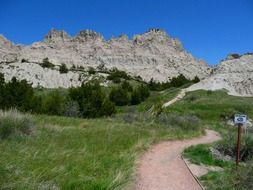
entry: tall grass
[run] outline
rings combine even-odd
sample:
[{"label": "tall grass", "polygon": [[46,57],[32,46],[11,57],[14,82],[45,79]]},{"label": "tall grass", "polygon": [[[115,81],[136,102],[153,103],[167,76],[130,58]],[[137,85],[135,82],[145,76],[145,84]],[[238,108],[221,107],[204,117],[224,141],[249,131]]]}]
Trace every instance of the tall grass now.
[{"label": "tall grass", "polygon": [[21,113],[15,109],[12,109],[8,111],[4,111],[0,110],[0,139],[4,139],[8,137],[13,135],[16,136],[20,136],[27,135],[31,134],[34,124],[32,117],[30,114],[25,114]]},{"label": "tall grass", "polygon": [[110,190],[123,189],[132,179],[136,160],[140,155],[144,151],[153,143],[165,139],[170,139],[189,138],[200,134],[199,130],[193,131],[186,131],[178,128],[171,128],[150,122],[137,122],[127,123],[122,118],[81,119],[51,116],[53,117],[40,115],[35,117],[37,126],[36,131],[36,136],[32,138],[11,138],[0,142],[0,149],[3,154],[0,154],[0,189],[24,189],[31,190],[36,189],[91,190]]}]

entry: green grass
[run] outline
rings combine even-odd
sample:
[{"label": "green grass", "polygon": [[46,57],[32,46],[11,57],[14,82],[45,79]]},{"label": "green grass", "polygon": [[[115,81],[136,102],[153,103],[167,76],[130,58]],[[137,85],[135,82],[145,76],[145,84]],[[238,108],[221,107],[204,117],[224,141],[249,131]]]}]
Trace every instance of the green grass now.
[{"label": "green grass", "polygon": [[[188,92],[185,98],[174,105],[165,109],[165,113],[175,113],[181,115],[187,115],[192,114],[197,116],[202,119],[203,127],[196,130],[184,130],[178,127],[171,127],[154,122],[136,120],[130,123],[123,122],[122,117],[118,117],[95,119],[83,119],[40,115],[34,116],[35,122],[37,126],[35,132],[29,136],[21,136],[14,138],[8,138],[0,141],[0,189],[32,189],[60,189],[97,190],[122,189],[133,181],[134,170],[138,157],[153,144],[163,140],[179,139],[190,138],[202,134],[202,129],[208,126],[225,134],[229,131],[224,127],[223,118],[229,116],[235,112],[244,112],[253,117],[253,98],[244,98],[228,96],[224,92],[220,91],[211,93],[204,91]],[[225,173],[210,173],[202,179],[206,178],[205,183],[209,188],[213,183],[217,184],[222,179],[227,179],[223,176],[229,175],[230,168],[229,164],[218,161],[212,158],[208,151],[208,146],[204,145],[189,148],[184,154],[196,163],[202,163],[208,165],[218,165],[225,168]],[[125,107],[122,110],[123,114],[133,112],[137,113],[146,111],[155,104],[159,102],[163,103],[170,100],[178,93],[180,89],[169,89],[163,92],[152,92],[151,96],[144,102],[137,106]]]},{"label": "green grass", "polygon": [[150,123],[139,123],[127,124],[120,120],[116,119],[102,119],[90,120],[56,117],[42,116],[40,115],[36,117],[37,129],[33,136],[25,137],[13,138],[0,141],[0,147],[1,151],[0,158],[0,187],[3,189],[58,189],[83,189],[87,190],[100,189],[122,189],[131,179],[136,160],[140,154],[152,144],[161,140],[184,138],[200,135],[201,131],[191,131],[187,133],[179,129],[171,129]]},{"label": "green grass", "polygon": [[152,106],[158,103],[162,103],[162,104],[167,102],[174,98],[179,92],[180,90],[180,88],[171,88],[164,91],[158,92],[153,91],[151,94],[151,96],[144,102],[143,102],[137,106],[137,110],[140,111],[140,112],[149,110]]},{"label": "green grass", "polygon": [[5,111],[0,110],[0,142],[2,138],[3,139],[10,137],[16,137],[21,136],[30,135],[34,129],[34,124],[32,116],[28,114],[23,114],[14,109],[13,110]]},{"label": "green grass", "polygon": [[215,166],[226,167],[231,165],[231,163],[220,160],[214,159],[209,150],[210,145],[205,145],[199,144],[201,145],[193,146],[192,146],[184,150],[183,156],[189,159],[192,163],[200,165],[201,164],[212,166]]},{"label": "green grass", "polygon": [[253,117],[253,98],[246,98],[231,96],[227,95],[226,92],[222,91],[208,92],[210,91],[198,90],[200,91],[188,92],[187,94],[182,100],[174,104],[170,107],[166,108],[166,112],[171,112],[184,113],[196,115],[206,122],[220,122],[223,117],[229,117],[236,113],[246,113],[249,117]]},{"label": "green grass", "polygon": [[151,91],[150,93],[150,97],[149,97],[143,102],[137,105],[123,106],[118,106],[116,107],[117,111],[117,113],[127,113],[140,112],[144,112],[148,111],[151,107],[157,104],[162,104],[172,99],[179,93],[180,89],[181,88],[172,88],[164,91]]},{"label": "green grass", "polygon": [[[212,129],[217,131],[224,137],[232,133],[237,133],[237,127],[230,127],[226,125],[226,121],[230,118],[236,113],[243,113],[247,114],[249,118],[253,118],[253,98],[246,98],[231,96],[227,95],[226,92],[222,91],[211,92],[209,91],[199,90],[201,91],[188,92],[186,96],[180,101],[165,110],[168,113],[175,112],[181,114],[192,114],[198,116],[206,126]],[[215,143],[210,145],[199,145],[190,147],[184,151],[184,156],[190,159],[190,161],[196,164],[202,164],[214,166],[219,166],[225,169],[223,172],[210,172],[200,178],[205,187],[210,190],[245,190],[252,189],[251,185],[252,183],[252,178],[246,178],[245,176],[253,174],[247,174],[244,169],[236,171],[234,161],[228,162],[220,160],[214,159],[209,150],[209,147],[215,145]],[[245,180],[242,182],[238,181],[239,177],[240,178]]]}]

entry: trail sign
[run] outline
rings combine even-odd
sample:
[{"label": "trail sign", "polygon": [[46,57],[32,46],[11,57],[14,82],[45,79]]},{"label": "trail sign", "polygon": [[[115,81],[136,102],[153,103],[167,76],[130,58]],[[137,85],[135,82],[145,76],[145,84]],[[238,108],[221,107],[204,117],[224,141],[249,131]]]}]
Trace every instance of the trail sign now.
[{"label": "trail sign", "polygon": [[247,121],[247,116],[245,115],[239,114],[235,114],[234,117],[234,123],[237,124],[245,124]]},{"label": "trail sign", "polygon": [[234,117],[234,123],[238,125],[238,129],[237,144],[237,148],[236,163],[237,167],[239,165],[240,157],[240,146],[241,136],[241,132],[243,124],[245,124],[247,121],[247,116],[245,115],[239,114],[235,114]]}]

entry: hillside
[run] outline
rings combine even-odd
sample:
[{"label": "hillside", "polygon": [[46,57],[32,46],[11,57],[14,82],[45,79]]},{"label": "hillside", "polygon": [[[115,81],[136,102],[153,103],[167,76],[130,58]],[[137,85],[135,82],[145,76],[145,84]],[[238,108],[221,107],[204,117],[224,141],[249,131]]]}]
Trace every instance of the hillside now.
[{"label": "hillside", "polygon": [[236,54],[229,55],[225,60],[224,60],[213,70],[213,74],[211,76],[188,88],[189,91],[192,91],[200,89],[211,90],[216,90],[223,89],[227,90],[230,95],[241,96],[253,96],[253,54],[249,53],[246,54],[242,55],[241,56]]},{"label": "hillside", "polygon": [[[182,74],[189,79],[193,79],[196,75],[201,79],[207,77],[211,71],[209,67],[205,62],[196,59],[184,49],[181,43],[178,39],[172,38],[164,31],[157,29],[152,29],[143,34],[136,35],[131,39],[124,35],[117,38],[112,38],[106,41],[100,33],[89,30],[80,31],[77,35],[72,37],[64,31],[60,31],[52,29],[45,37],[44,40],[28,45],[15,45],[2,36],[0,36],[0,72],[4,73],[6,80],[10,80],[14,75],[19,79],[25,79],[32,83],[34,87],[39,86],[50,88],[77,86],[83,81],[90,79],[86,72],[90,66],[99,71],[104,71],[109,70],[115,67],[128,73],[133,76],[139,76],[144,80],[149,82],[152,78],[158,82],[169,81],[171,78]],[[45,68],[41,67],[42,62],[46,57],[55,66],[51,68]],[[71,70],[67,73],[59,73],[59,65],[64,64]]]}]

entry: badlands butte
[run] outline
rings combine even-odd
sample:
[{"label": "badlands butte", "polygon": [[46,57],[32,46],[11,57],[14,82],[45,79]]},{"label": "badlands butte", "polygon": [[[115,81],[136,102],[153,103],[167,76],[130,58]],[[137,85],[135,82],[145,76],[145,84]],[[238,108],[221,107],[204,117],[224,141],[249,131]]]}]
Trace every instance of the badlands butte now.
[{"label": "badlands butte", "polygon": [[[165,82],[171,80],[171,78],[182,74],[187,78],[192,80],[196,75],[202,80],[198,83],[186,89],[190,91],[200,89],[211,90],[226,89],[229,94],[239,96],[253,96],[253,53],[247,53],[243,55],[231,54],[225,59],[219,63],[216,67],[212,67],[203,61],[195,58],[183,48],[182,44],[178,39],[170,37],[165,31],[158,29],[152,29],[143,34],[135,35],[131,40],[125,35],[107,40],[99,33],[89,30],[80,31],[77,35],[72,37],[65,32],[53,29],[45,37],[42,41],[34,43],[30,45],[15,45],[0,34],[0,72],[4,74],[5,79],[9,81],[13,76],[20,80],[26,79],[34,87],[57,88],[60,87],[67,88],[73,86],[79,86],[83,82],[87,81],[93,78],[99,78],[106,86],[106,78],[107,74],[111,69],[115,68],[126,72],[133,77],[148,82],[152,79],[159,82]],[[61,73],[59,69],[64,63],[69,70],[67,73]],[[46,60],[54,65],[49,67],[43,67],[42,64]],[[95,75],[88,72],[91,68],[95,70]]]}]

